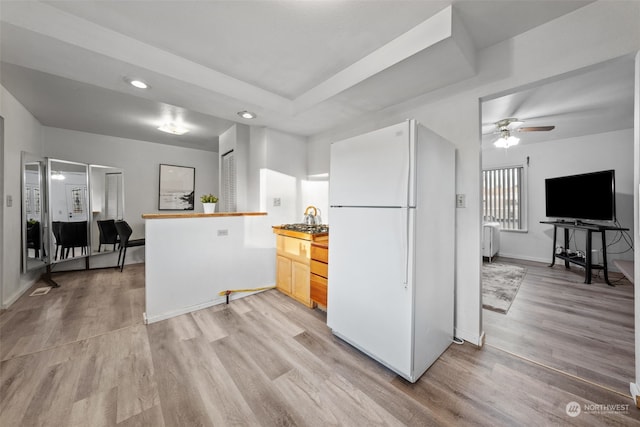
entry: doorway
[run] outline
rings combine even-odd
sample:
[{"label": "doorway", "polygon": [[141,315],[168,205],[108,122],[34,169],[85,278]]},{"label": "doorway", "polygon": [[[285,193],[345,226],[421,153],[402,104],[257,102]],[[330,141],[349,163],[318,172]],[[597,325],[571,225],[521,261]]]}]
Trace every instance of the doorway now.
[{"label": "doorway", "polygon": [[[634,292],[631,283],[617,274],[611,274],[615,287],[607,286],[600,272],[595,274],[590,285],[584,283],[584,269],[574,266],[567,270],[561,262],[549,268],[555,250],[552,246],[553,227],[539,222],[547,219],[545,201],[545,179],[555,177],[611,169],[616,171],[616,220],[621,227],[630,229],[625,233],[608,233],[605,247],[595,247],[592,255],[601,263],[603,250],[607,251],[610,270],[614,258],[633,260],[634,206],[634,150],[633,94],[635,66],[633,57],[628,56],[481,99],[482,131],[482,169],[491,171],[521,166],[524,171],[522,191],[515,200],[510,189],[500,202],[505,208],[486,212],[483,223],[498,223],[498,250],[495,258],[483,263],[483,304],[487,303],[487,283],[494,283],[491,275],[485,271],[504,265],[506,270],[496,275],[506,278],[500,285],[511,293],[516,288],[506,309],[483,308],[483,324],[487,344],[562,372],[594,383],[628,396],[630,378],[635,378],[634,357]],[[524,206],[524,222],[519,229],[506,229],[504,214],[514,202]],[[570,235],[570,247],[560,250],[585,251],[585,236],[576,231]],[[519,138],[518,144],[497,149],[492,143],[502,136]],[[483,193],[483,200],[491,199],[496,191],[513,187],[513,183],[498,181],[495,187],[489,186],[489,197]],[[539,128],[523,132],[521,128]]]}]

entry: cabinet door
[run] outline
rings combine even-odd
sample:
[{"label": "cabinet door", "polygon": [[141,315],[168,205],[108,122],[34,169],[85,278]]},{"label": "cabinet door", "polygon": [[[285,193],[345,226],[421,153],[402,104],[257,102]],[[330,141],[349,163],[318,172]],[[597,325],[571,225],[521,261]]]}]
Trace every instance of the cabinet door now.
[{"label": "cabinet door", "polygon": [[292,295],[300,301],[308,305],[310,304],[310,267],[308,265],[293,261],[292,264]]},{"label": "cabinet door", "polygon": [[276,276],[276,287],[280,290],[287,294],[291,294],[292,290],[292,261],[285,257],[277,255]]}]

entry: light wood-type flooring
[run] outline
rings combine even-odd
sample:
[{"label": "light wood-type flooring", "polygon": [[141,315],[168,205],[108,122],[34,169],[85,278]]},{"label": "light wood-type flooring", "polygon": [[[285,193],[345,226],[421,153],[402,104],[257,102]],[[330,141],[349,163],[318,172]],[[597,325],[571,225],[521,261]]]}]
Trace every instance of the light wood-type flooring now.
[{"label": "light wood-type flooring", "polygon": [[[60,274],[55,277],[62,286],[41,297],[24,296],[0,316],[0,426],[20,426],[325,426],[329,425],[362,426],[380,425],[409,426],[640,425],[640,411],[631,405],[631,399],[598,386],[559,373],[490,346],[479,349],[469,344],[451,346],[415,385],[409,383],[330,334],[322,312],[309,309],[274,290],[149,325],[142,324],[144,281],[144,265],[127,265],[122,273],[114,269]],[[586,409],[576,417],[568,416],[565,409],[571,401]],[[591,405],[622,405],[612,412]]]},{"label": "light wood-type flooring", "polygon": [[524,279],[507,315],[483,309],[486,344],[493,346],[628,395],[630,382],[635,379],[634,358],[634,286],[617,272],[608,276],[615,287],[608,286],[600,276],[594,276],[591,284],[584,284],[584,270],[575,266],[567,270],[562,262],[551,268],[546,264],[498,257],[494,262],[519,265],[527,269]]}]

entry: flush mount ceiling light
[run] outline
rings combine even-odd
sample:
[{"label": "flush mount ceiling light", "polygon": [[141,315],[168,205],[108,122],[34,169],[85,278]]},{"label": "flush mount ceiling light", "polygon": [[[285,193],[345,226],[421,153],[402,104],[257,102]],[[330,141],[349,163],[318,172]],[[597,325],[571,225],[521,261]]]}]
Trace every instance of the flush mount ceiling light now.
[{"label": "flush mount ceiling light", "polygon": [[51,179],[54,180],[64,180],[65,178],[65,176],[59,172],[53,171],[53,173],[51,175]]},{"label": "flush mount ceiling light", "polygon": [[166,123],[157,128],[159,129],[158,130],[175,135],[182,135],[188,132],[189,132],[189,130],[174,123]]},{"label": "flush mount ceiling light", "polygon": [[253,119],[257,117],[257,114],[245,110],[237,113],[239,116],[245,119]]},{"label": "flush mount ceiling light", "polygon": [[131,85],[139,89],[147,89],[151,87],[147,84],[147,83],[142,80],[138,79],[125,78],[125,81]]}]

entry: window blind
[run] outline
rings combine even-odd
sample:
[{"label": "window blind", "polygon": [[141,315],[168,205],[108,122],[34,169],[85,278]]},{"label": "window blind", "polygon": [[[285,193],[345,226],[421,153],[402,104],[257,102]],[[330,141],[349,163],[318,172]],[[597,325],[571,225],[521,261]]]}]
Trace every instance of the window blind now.
[{"label": "window blind", "polygon": [[222,206],[221,207],[223,212],[234,212],[237,210],[236,181],[236,173],[233,149],[222,156],[222,169],[221,173],[222,177],[222,185],[220,201]]},{"label": "window blind", "polygon": [[523,167],[518,166],[487,170],[483,170],[483,216],[485,221],[499,222],[502,229],[520,230],[523,229]]}]

